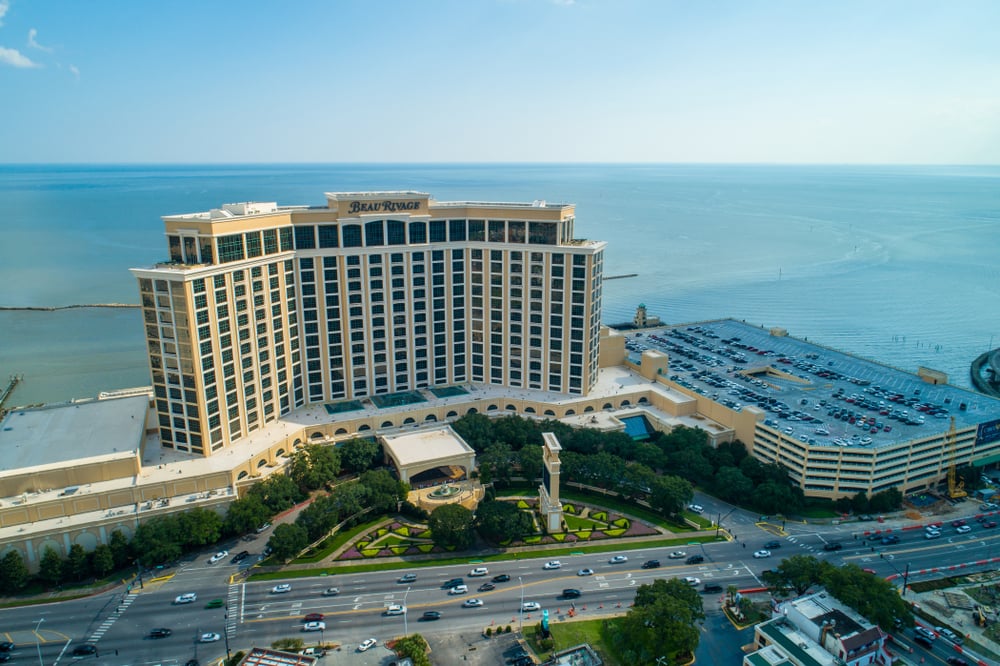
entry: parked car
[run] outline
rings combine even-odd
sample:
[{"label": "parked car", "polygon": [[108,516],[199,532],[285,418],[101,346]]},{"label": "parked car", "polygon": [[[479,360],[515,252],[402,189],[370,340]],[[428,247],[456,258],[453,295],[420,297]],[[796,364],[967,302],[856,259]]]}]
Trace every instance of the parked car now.
[{"label": "parked car", "polygon": [[263,524],[256,529],[256,533],[260,534],[261,533],[265,531],[270,527],[272,523],[268,522]]},{"label": "parked car", "polygon": [[938,626],[934,628],[938,635],[943,637],[955,644],[960,645],[964,643],[964,639],[949,628]]},{"label": "parked car", "polygon": [[231,559],[231,564],[237,564],[241,562],[248,557],[249,557],[250,553],[245,550],[240,552]]},{"label": "parked car", "polygon": [[691,511],[699,514],[704,511],[704,507],[700,505],[696,504],[689,504],[687,508]]},{"label": "parked car", "polygon": [[937,636],[932,630],[926,627],[919,625],[917,625],[914,630],[916,636],[922,636],[931,641],[936,640]]},{"label": "parked car", "polygon": [[364,652],[374,647],[377,643],[376,639],[372,638],[365,639],[359,646],[358,649],[359,652]]}]

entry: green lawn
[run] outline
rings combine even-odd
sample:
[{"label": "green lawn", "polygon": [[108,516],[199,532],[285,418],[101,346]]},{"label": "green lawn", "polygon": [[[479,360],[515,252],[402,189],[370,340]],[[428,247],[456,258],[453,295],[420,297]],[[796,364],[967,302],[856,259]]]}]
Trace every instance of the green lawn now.
[{"label": "green lawn", "polygon": [[582,529],[600,529],[604,527],[606,523],[600,523],[594,520],[586,518],[582,518],[564,512],[563,517],[569,530],[572,531],[576,531]]},{"label": "green lawn", "polygon": [[[607,666],[624,666],[607,647],[604,643],[601,633],[601,627],[605,620],[589,620],[585,621],[574,621],[554,622],[550,623],[550,630],[555,642],[553,653],[585,643],[597,650]],[[534,637],[538,629],[536,625],[524,626],[524,635],[529,646],[535,649],[535,642]],[[536,650],[536,654],[544,659],[548,653],[543,653]]]},{"label": "green lawn", "polygon": [[[370,530],[376,525],[385,520],[388,516],[380,516],[371,520],[327,538],[315,551],[311,551],[306,555],[296,559],[291,563],[300,564],[307,564],[319,562],[329,556],[332,552]],[[269,559],[265,564],[271,563]]]}]

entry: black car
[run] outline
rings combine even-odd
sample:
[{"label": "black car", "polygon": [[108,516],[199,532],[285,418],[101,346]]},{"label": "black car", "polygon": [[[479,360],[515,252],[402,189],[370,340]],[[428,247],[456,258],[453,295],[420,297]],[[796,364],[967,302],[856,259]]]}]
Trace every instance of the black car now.
[{"label": "black car", "polygon": [[442,588],[446,589],[450,589],[460,585],[464,584],[464,578],[453,578],[443,583]]},{"label": "black car", "polygon": [[98,651],[96,646],[91,644],[82,644],[75,647],[72,652],[72,656],[82,656],[95,655]]},{"label": "black car", "polygon": [[249,557],[250,553],[244,550],[240,552],[231,559],[231,563],[236,564],[240,562]]},{"label": "black car", "polygon": [[825,543],[823,547],[824,551],[839,551],[844,547],[838,542]]},{"label": "black car", "polygon": [[11,661],[13,657],[10,652],[0,652],[0,663],[5,663]]},{"label": "black car", "polygon": [[686,564],[698,564],[704,562],[704,557],[700,555],[692,555],[686,559]]},{"label": "black car", "polygon": [[703,587],[703,593],[722,593],[723,589],[722,585],[715,583],[706,583]]},{"label": "black car", "polygon": [[661,566],[659,560],[652,559],[654,560],[648,560],[641,565],[641,568],[646,569],[650,569],[657,568]]},{"label": "black car", "polygon": [[9,641],[0,642],[0,652],[8,652],[12,650],[15,646],[15,644]]},{"label": "black car", "polygon": [[913,641],[918,644],[926,648],[931,649],[933,648],[933,642],[924,636],[916,633],[913,637]]},{"label": "black car", "polygon": [[477,591],[481,592],[494,590],[497,587],[491,583],[484,583],[479,587]]},{"label": "black car", "polygon": [[582,594],[580,590],[576,589],[569,588],[562,591],[562,597],[566,599],[575,598],[579,598]]},{"label": "black car", "polygon": [[776,540],[772,540],[764,544],[763,547],[765,549],[777,549],[781,547],[781,542]]},{"label": "black car", "polygon": [[888,545],[895,544],[900,542],[900,537],[894,534],[890,534],[882,537],[880,542],[884,545]]},{"label": "black car", "polygon": [[186,662],[185,666],[200,666],[199,660],[195,659],[191,659]]},{"label": "black car", "polygon": [[149,636],[151,638],[157,639],[164,638],[168,637],[172,635],[172,630],[168,628],[155,628],[150,631]]},{"label": "black car", "polygon": [[433,621],[441,619],[441,613],[437,611],[425,611],[420,618],[421,621]]},{"label": "black car", "polygon": [[508,574],[501,574],[499,575],[495,576],[491,579],[495,583],[508,582],[511,578]]},{"label": "black car", "polygon": [[969,662],[963,658],[959,657],[948,657],[945,662],[951,666],[969,666]]}]

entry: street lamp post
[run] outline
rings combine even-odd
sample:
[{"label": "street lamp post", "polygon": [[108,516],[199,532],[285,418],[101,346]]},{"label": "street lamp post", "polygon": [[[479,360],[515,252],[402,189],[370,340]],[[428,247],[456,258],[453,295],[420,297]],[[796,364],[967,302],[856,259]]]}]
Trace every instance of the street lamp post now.
[{"label": "street lamp post", "polygon": [[225,641],[225,645],[227,654],[227,664],[231,659],[230,648],[228,640],[228,612],[224,616],[223,636]]},{"label": "street lamp post", "polygon": [[41,653],[40,646],[40,637],[38,632],[41,624],[45,621],[44,617],[39,619],[36,625],[34,632],[36,636],[36,646],[39,662],[39,666],[44,666]]},{"label": "street lamp post", "polygon": [[521,594],[520,595],[519,620],[519,633],[523,634],[523,624],[524,602],[524,594],[523,581],[521,576],[518,576]]},{"label": "street lamp post", "polygon": [[404,594],[403,601],[404,633],[404,637],[408,637],[408,609],[406,603],[407,596],[411,588],[407,587],[406,591]]}]

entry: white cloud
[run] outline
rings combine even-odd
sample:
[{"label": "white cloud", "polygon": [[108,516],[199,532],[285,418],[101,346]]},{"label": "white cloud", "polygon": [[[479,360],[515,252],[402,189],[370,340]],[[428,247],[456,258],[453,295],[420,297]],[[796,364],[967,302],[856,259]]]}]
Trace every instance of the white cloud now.
[{"label": "white cloud", "polygon": [[68,69],[69,69],[71,73],[75,76],[78,81],[80,77],[80,72],[78,68],[74,65],[69,65]]},{"label": "white cloud", "polygon": [[3,24],[3,19],[5,15],[9,9],[9,0],[0,0],[0,26],[4,25]]},{"label": "white cloud", "polygon": [[28,45],[33,48],[48,52],[52,52],[52,48],[42,45],[36,41],[37,34],[37,30],[34,28],[30,28],[28,35]]},{"label": "white cloud", "polygon": [[4,64],[20,68],[32,68],[41,67],[41,65],[33,61],[29,58],[25,56],[15,49],[10,49],[0,46],[0,64]]}]

